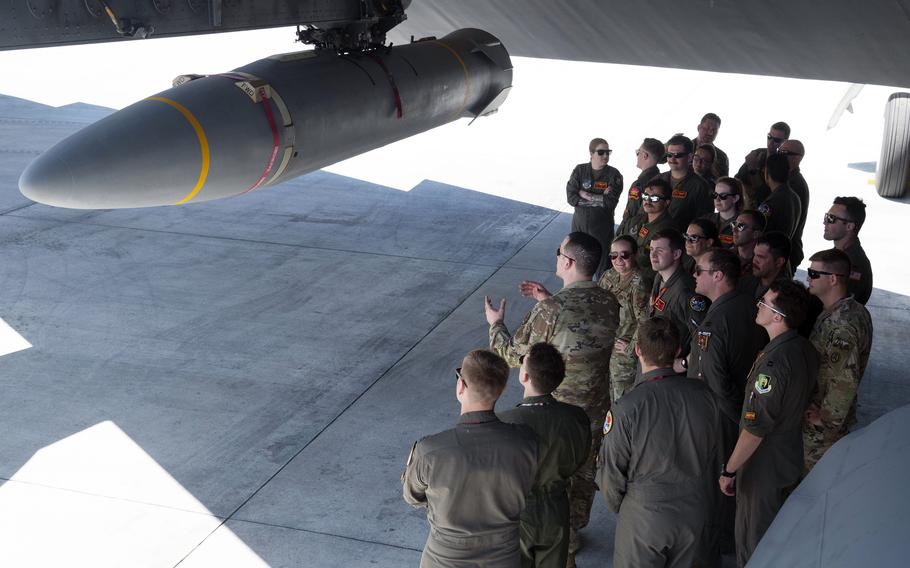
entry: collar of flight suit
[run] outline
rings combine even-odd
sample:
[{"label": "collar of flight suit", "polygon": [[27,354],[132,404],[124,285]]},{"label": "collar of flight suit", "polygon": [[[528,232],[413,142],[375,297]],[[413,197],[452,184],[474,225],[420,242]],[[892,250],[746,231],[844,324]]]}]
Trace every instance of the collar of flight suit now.
[{"label": "collar of flight suit", "polygon": [[530,396],[526,397],[518,404],[516,406],[536,405],[540,405],[550,403],[556,400],[550,394],[544,394],[546,395]]},{"label": "collar of flight suit", "polygon": [[492,408],[491,410],[467,412],[460,416],[458,422],[459,425],[468,424],[476,424],[494,422],[498,422],[499,420]]},{"label": "collar of flight suit", "polygon": [[783,333],[772,340],[762,349],[762,352],[767,352],[778,346],[796,338],[800,336],[797,329],[790,329]]},{"label": "collar of flight suit", "polygon": [[708,309],[706,316],[710,314],[718,309],[717,307],[722,305],[731,300],[740,294],[739,290],[735,287],[734,289],[718,297],[716,301],[712,302],[710,307]]},{"label": "collar of flight suit", "polygon": [[649,381],[661,378],[680,375],[670,367],[661,368],[650,371],[639,376],[634,383],[633,388]]}]

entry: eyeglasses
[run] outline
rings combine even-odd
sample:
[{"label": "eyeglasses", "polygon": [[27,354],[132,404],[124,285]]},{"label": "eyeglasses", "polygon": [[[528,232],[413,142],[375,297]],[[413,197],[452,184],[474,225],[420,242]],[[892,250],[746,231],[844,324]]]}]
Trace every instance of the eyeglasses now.
[{"label": "eyeglasses", "polygon": [[618,252],[613,252],[609,253],[609,258],[612,260],[620,259],[625,260],[632,258],[633,254],[628,251],[622,251]]},{"label": "eyeglasses", "polygon": [[745,223],[739,222],[731,222],[731,226],[734,230],[738,231],[742,231],[751,228],[751,226]]},{"label": "eyeglasses", "polygon": [[707,272],[708,273],[712,273],[717,271],[720,269],[713,269],[703,268],[699,266],[696,265],[694,271],[695,276],[699,276],[703,273]]},{"label": "eyeglasses", "polygon": [[640,149],[638,149],[635,151],[635,155],[638,156],[645,155],[646,157],[649,155],[648,152],[645,151]]},{"label": "eyeglasses", "polygon": [[612,150],[608,149],[598,149],[593,152],[594,154],[595,152],[598,156],[602,156],[606,155],[609,156],[612,152]]},{"label": "eyeglasses", "polygon": [[707,237],[703,235],[691,234],[691,235],[687,233],[682,236],[686,242],[692,243],[696,243],[703,239],[706,239]]},{"label": "eyeglasses", "polygon": [[465,385],[467,385],[466,381],[463,379],[462,372],[461,373],[462,369],[463,368],[459,367],[455,369],[456,383],[459,379],[465,382]]},{"label": "eyeglasses", "polygon": [[788,150],[784,150],[779,148],[776,153],[781,155],[788,156],[802,156],[803,154],[796,152]]},{"label": "eyeglasses", "polygon": [[719,193],[715,192],[711,194],[713,199],[718,200],[725,201],[729,198],[734,197],[738,194],[728,193]]},{"label": "eyeglasses", "polygon": [[836,216],[830,213],[825,213],[823,220],[825,224],[832,224],[836,222],[836,221],[840,221],[844,223],[850,223],[854,222],[850,219]]},{"label": "eyeglasses", "polygon": [[656,203],[662,200],[668,200],[669,198],[661,195],[647,194],[642,194],[641,197],[643,201],[647,202]]},{"label": "eyeglasses", "polygon": [[788,140],[785,138],[775,137],[768,133],[767,136],[767,140],[772,141],[773,141],[778,144],[780,144],[786,140]]},{"label": "eyeglasses", "polygon": [[564,257],[569,260],[574,261],[575,261],[575,259],[571,257],[569,257],[562,252],[560,248],[558,248],[556,252],[556,254],[557,258],[561,256]]},{"label": "eyeglasses", "polygon": [[689,153],[685,152],[667,152],[664,156],[668,159],[672,158],[675,159],[683,158],[689,155]]},{"label": "eyeglasses", "polygon": [[756,303],[757,306],[762,307],[762,306],[768,309],[784,318],[788,317],[786,314],[767,303],[762,299],[764,298],[759,298]]},{"label": "eyeglasses", "polygon": [[847,277],[847,275],[830,272],[825,271],[821,271],[809,268],[807,271],[808,278],[814,280],[819,278],[823,275],[831,275],[841,277]]}]

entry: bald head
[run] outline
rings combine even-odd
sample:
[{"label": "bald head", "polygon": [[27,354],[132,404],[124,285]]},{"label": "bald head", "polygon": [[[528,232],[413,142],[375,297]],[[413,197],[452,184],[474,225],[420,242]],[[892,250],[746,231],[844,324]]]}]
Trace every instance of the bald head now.
[{"label": "bald head", "polygon": [[783,142],[777,152],[787,155],[787,156],[791,171],[799,167],[801,161],[805,154],[805,150],[803,144],[798,140],[791,139]]}]

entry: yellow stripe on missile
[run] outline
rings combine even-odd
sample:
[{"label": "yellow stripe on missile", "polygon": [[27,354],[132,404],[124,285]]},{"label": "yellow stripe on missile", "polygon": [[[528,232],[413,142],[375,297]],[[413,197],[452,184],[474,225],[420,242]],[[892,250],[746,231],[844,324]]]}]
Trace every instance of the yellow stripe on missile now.
[{"label": "yellow stripe on missile", "polygon": [[447,49],[457,60],[461,64],[464,73],[466,86],[464,100],[462,107],[455,116],[460,116],[468,104],[471,91],[471,87],[470,74],[466,63],[465,62],[455,49],[443,42],[435,39],[433,42]]},{"label": "yellow stripe on missile", "polygon": [[182,199],[175,204],[183,204],[193,199],[205,184],[210,167],[210,152],[208,140],[201,125],[189,109],[177,102],[167,98],[161,97],[150,97],[145,100],[158,101],[169,105],[179,111],[190,124],[195,132],[201,148],[201,165],[199,177],[193,189]]}]

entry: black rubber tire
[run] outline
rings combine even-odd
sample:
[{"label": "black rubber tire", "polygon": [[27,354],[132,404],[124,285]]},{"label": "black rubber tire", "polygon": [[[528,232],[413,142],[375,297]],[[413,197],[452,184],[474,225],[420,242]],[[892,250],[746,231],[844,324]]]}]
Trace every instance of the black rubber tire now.
[{"label": "black rubber tire", "polygon": [[880,159],[877,166],[876,179],[877,191],[880,196],[888,198],[898,198],[903,196],[907,189],[910,178],[910,93],[893,93],[886,104],[884,119],[884,131]]}]

